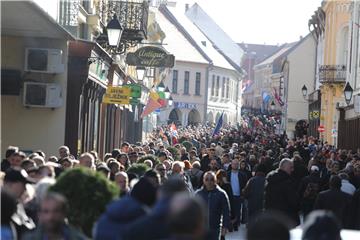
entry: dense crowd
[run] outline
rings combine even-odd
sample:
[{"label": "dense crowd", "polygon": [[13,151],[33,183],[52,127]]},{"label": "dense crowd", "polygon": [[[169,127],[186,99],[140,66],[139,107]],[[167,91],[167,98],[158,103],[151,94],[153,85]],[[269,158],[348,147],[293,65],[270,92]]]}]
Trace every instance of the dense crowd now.
[{"label": "dense crowd", "polygon": [[[87,152],[75,157],[70,152],[67,146],[60,146],[58,156],[47,156],[40,150],[27,155],[11,145],[5,152],[5,158],[1,164],[1,200],[1,239],[218,239],[225,239],[227,232],[238,231],[241,223],[247,227],[247,239],[289,239],[289,229],[302,225],[304,230],[303,239],[334,239],[338,239],[340,228],[360,230],[360,148],[355,151],[339,149],[312,137],[298,136],[294,139],[288,139],[285,133],[281,135],[275,133],[276,119],[261,115],[248,114],[235,126],[224,125],[220,131],[214,133],[214,126],[204,125],[181,127],[173,124],[157,128],[145,142],[132,144],[125,142],[118,148],[102,157],[95,151]],[[101,177],[114,184],[120,191],[117,197],[106,205],[106,210],[97,215],[90,233],[85,231],[77,223],[68,221],[69,207],[73,197],[49,190],[67,173],[79,168],[86,168],[90,171],[102,173]],[[91,195],[100,195],[95,183]],[[314,210],[327,210],[322,212]]]}]

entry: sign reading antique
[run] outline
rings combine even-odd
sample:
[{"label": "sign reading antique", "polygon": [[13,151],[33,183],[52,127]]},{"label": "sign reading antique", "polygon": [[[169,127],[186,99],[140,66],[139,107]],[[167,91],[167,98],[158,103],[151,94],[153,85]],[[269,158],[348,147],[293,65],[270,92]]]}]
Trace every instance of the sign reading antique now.
[{"label": "sign reading antique", "polygon": [[130,103],[131,89],[132,88],[126,87],[115,87],[109,86],[106,91],[105,96],[104,94],[103,101],[104,103],[113,104],[128,104]]},{"label": "sign reading antique", "polygon": [[140,48],[138,50],[133,53],[128,53],[126,59],[126,63],[130,65],[136,66],[153,67],[173,67],[175,59],[174,55],[169,54],[164,50],[158,47],[148,46]]}]

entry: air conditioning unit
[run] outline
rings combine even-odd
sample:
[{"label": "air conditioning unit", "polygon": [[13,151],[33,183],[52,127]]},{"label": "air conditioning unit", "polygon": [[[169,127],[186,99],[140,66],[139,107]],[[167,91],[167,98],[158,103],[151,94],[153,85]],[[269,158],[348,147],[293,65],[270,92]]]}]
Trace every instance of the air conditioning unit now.
[{"label": "air conditioning unit", "polygon": [[25,71],[30,72],[46,73],[55,74],[63,73],[65,69],[64,65],[62,62],[62,50],[58,49],[35,48],[26,48],[25,53]]},{"label": "air conditioning unit", "polygon": [[61,107],[63,103],[61,87],[59,84],[49,83],[27,82],[24,83],[23,101],[23,105],[27,107],[31,107],[52,108],[56,108]]}]

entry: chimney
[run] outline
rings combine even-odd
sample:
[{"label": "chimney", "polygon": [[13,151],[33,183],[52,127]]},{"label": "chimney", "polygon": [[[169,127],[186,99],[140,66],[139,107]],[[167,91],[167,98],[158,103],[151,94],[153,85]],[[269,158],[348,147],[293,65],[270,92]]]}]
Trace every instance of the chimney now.
[{"label": "chimney", "polygon": [[189,4],[187,2],[185,5],[185,12],[187,12],[189,8]]}]

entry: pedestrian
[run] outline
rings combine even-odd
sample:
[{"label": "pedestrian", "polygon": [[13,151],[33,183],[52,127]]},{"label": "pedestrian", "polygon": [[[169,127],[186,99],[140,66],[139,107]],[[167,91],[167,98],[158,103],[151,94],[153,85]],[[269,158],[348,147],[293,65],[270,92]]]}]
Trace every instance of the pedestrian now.
[{"label": "pedestrian", "polygon": [[245,187],[247,179],[246,175],[239,171],[239,161],[235,159],[231,161],[231,169],[232,170],[227,173],[227,178],[231,185],[232,190],[233,194],[233,205],[234,211],[233,209],[235,219],[234,226],[233,225],[234,231],[238,231],[238,227],[239,227],[241,223],[242,209],[242,205],[243,201],[241,193],[242,189]]},{"label": "pedestrian", "polygon": [[213,172],[209,171],[204,174],[203,181],[203,186],[197,190],[195,194],[201,197],[207,204],[207,208],[209,220],[209,228],[211,232],[211,237],[208,239],[219,239],[223,236],[225,236],[230,226],[230,205],[228,197],[225,191],[218,186],[216,182],[216,176]]},{"label": "pedestrian", "polygon": [[73,227],[66,223],[65,219],[67,214],[67,202],[65,198],[61,195],[57,193],[49,193],[44,196],[40,203],[39,218],[39,226],[33,231],[26,234],[22,239],[25,240],[50,239],[62,239],[81,240],[85,240],[86,238],[83,234],[78,231]]},{"label": "pedestrian", "polygon": [[107,206],[106,212],[103,213],[96,224],[94,234],[94,239],[104,240],[109,239],[124,239],[123,236],[127,227],[132,223],[143,216],[145,216],[150,209],[149,209],[154,203],[156,195],[156,188],[149,180],[145,178],[141,178],[135,185],[133,189],[129,195],[123,197],[118,200],[111,203]]},{"label": "pedestrian", "polygon": [[335,215],[343,227],[346,227],[349,223],[349,219],[348,219],[350,212],[351,195],[341,191],[341,179],[337,175],[333,175],[330,179],[329,184],[330,189],[320,192],[315,200],[314,209],[327,210],[332,211]]},{"label": "pedestrian", "polygon": [[16,198],[17,204],[16,212],[12,215],[11,220],[14,225],[16,229],[16,233],[19,239],[21,239],[22,235],[27,231],[34,229],[35,225],[32,219],[26,214],[24,206],[21,200],[21,198],[26,190],[26,184],[34,183],[29,179],[25,170],[9,169],[6,173],[4,180],[4,184],[3,189],[14,196]]},{"label": "pedestrian", "polygon": [[170,235],[171,235],[170,239],[176,240],[177,239],[191,239],[195,240],[199,239],[206,239],[206,235],[207,231],[206,226],[207,219],[206,216],[205,203],[202,199],[193,197],[189,197],[188,195],[179,193],[175,195],[171,202],[169,216],[168,216]]},{"label": "pedestrian", "polygon": [[168,219],[170,208],[170,204],[174,196],[178,193],[187,193],[187,188],[185,184],[181,179],[177,178],[170,178],[159,188],[157,201],[148,215],[144,215],[135,221],[130,223],[128,227],[122,232],[122,240],[131,240],[135,239],[137,240],[160,239],[168,239],[171,235],[169,223]]},{"label": "pedestrian", "polygon": [[14,146],[9,146],[6,151],[5,155],[5,159],[2,160],[1,165],[1,171],[4,172],[5,172],[10,168],[13,157],[13,154],[18,152],[19,150],[19,148]]},{"label": "pedestrian", "polygon": [[114,177],[114,181],[118,186],[120,190],[120,197],[122,197],[128,195],[130,193],[129,180],[127,173],[123,171],[120,171],[116,173]]},{"label": "pedestrian", "polygon": [[266,178],[265,180],[266,165],[260,164],[256,166],[255,171],[255,176],[249,179],[246,185],[242,191],[245,199],[247,199],[248,205],[248,215],[249,221],[257,214],[263,211],[264,191]]},{"label": "pedestrian", "polygon": [[309,214],[305,221],[303,225],[302,240],[319,240],[323,239],[330,240],[341,240],[341,234],[340,236],[341,227],[339,222],[335,215],[332,212],[320,210],[316,210]]},{"label": "pedestrian", "polygon": [[86,153],[81,154],[79,158],[79,165],[83,167],[89,168],[93,170],[95,170],[95,160],[94,156],[90,153],[86,152]]},{"label": "pedestrian", "polygon": [[298,213],[299,205],[297,193],[291,178],[291,174],[293,171],[293,164],[292,160],[288,158],[281,159],[278,169],[269,173],[266,178],[267,182],[265,186],[265,209],[270,210],[276,210],[281,212],[286,215],[291,219],[292,219],[295,225],[296,226],[300,224],[300,221]]},{"label": "pedestrian", "polygon": [[272,211],[266,211],[268,212],[258,214],[249,222],[248,227],[246,234],[246,239],[249,240],[290,240],[290,232],[291,224],[289,224],[290,220],[284,215],[280,212]]},{"label": "pedestrian", "polygon": [[216,177],[218,186],[225,191],[228,197],[230,205],[230,215],[231,223],[229,226],[229,232],[232,232],[233,230],[233,225],[236,220],[233,203],[234,204],[233,194],[231,186],[227,179],[227,173],[225,170],[221,169],[216,172]]}]

